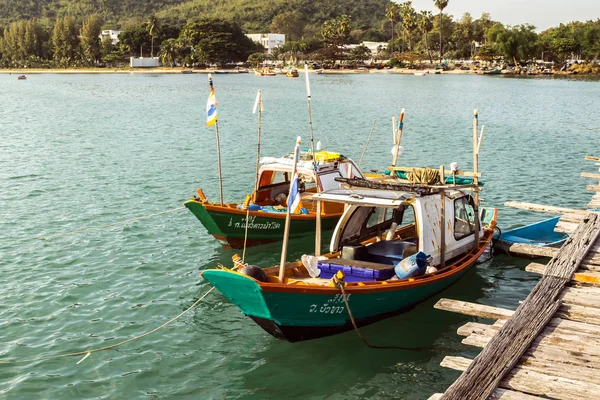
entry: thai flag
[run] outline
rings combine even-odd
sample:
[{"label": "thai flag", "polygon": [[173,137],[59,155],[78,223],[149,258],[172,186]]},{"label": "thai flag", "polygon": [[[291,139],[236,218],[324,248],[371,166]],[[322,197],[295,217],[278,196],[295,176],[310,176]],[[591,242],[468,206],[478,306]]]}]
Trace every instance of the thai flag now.
[{"label": "thai flag", "polygon": [[298,188],[299,180],[297,172],[293,178],[292,184],[288,198],[288,207],[291,213],[297,214],[301,212],[302,207],[301,197]]}]

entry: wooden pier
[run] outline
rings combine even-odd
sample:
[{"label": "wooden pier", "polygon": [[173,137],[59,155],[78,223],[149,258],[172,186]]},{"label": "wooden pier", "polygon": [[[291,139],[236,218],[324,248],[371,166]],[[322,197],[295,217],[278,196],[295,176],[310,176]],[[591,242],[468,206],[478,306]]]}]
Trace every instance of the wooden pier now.
[{"label": "wooden pier", "polygon": [[[543,255],[551,258],[548,264],[530,263],[525,270],[542,274],[541,280],[515,311],[446,299],[442,299],[434,306],[439,309],[495,320],[494,325],[470,322],[458,329],[458,334],[466,337],[462,343],[483,348],[482,352],[473,360],[461,357],[446,356],[440,365],[465,372],[442,394],[434,394],[430,399],[474,400],[493,399],[600,399],[600,212],[555,208],[554,212],[564,214],[557,229],[572,234],[560,249],[542,248]],[[587,188],[597,192],[588,208],[600,208],[600,183]],[[547,209],[538,211],[552,212],[549,207],[519,203],[521,208],[536,209],[541,207]],[[582,173],[582,176],[600,180],[600,174]],[[600,158],[586,157],[586,159],[598,162]]]}]

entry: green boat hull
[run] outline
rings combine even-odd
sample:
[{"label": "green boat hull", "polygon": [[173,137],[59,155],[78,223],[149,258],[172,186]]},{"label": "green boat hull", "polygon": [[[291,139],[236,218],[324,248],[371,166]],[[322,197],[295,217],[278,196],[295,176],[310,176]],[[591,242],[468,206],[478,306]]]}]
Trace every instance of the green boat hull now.
[{"label": "green boat hull", "polygon": [[[240,308],[243,314],[251,318],[266,331],[275,337],[293,342],[318,338],[343,332],[353,329],[341,292],[325,294],[320,294],[297,291],[263,291],[258,282],[244,275],[223,270],[208,270],[203,273],[203,277],[216,287],[227,299]],[[469,268],[464,269],[443,279],[423,285],[378,292],[351,293],[348,297],[349,305],[358,326],[363,326],[408,310],[451,285],[466,273]]]},{"label": "green boat hull", "polygon": [[[227,247],[240,248],[244,247],[244,240],[246,229],[246,214],[233,212],[208,210],[202,203],[192,200],[183,203],[200,221],[210,234]],[[249,217],[247,246],[249,246],[282,240],[285,226],[285,218],[281,218],[283,212],[278,219],[272,213],[264,212],[252,212]],[[316,227],[315,218],[298,218],[292,217],[290,228],[290,238],[300,237],[309,234],[314,234]],[[322,218],[322,230],[329,230],[334,228],[338,221],[339,216]]]}]

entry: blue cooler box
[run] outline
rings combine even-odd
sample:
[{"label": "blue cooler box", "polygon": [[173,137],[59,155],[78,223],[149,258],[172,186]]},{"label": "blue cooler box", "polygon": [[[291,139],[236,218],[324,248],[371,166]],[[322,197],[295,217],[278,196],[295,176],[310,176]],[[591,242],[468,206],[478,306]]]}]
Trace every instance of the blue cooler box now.
[{"label": "blue cooler box", "polygon": [[326,261],[318,261],[318,267],[321,271],[320,278],[327,279],[332,278],[340,269],[345,275],[344,280],[348,282],[353,282],[376,281],[386,280],[394,276],[395,272],[392,265],[389,269],[374,269],[344,265],[330,263]]}]

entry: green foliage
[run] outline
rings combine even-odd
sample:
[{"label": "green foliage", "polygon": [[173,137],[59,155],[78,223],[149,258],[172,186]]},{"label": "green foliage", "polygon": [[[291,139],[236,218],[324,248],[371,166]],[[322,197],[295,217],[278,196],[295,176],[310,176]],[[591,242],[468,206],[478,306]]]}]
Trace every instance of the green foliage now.
[{"label": "green foliage", "polygon": [[244,34],[241,28],[238,24],[224,20],[214,19],[206,19],[196,22],[191,22],[186,25],[181,32],[179,39],[185,49],[189,49],[184,61],[185,64],[193,65],[213,63],[222,64],[232,62],[245,61],[249,54],[256,51],[260,45],[254,43]]},{"label": "green foliage", "polygon": [[161,47],[158,55],[161,62],[166,65],[174,66],[181,61],[182,47],[180,41],[173,38],[164,40],[161,44]]},{"label": "green foliage", "polygon": [[144,53],[148,54],[150,52],[151,40],[146,24],[131,27],[123,31],[119,36],[119,43],[120,47],[123,51],[127,52],[133,56],[143,56]]},{"label": "green foliage", "polygon": [[65,16],[64,18],[57,18],[52,35],[52,43],[54,51],[54,61],[60,66],[66,66],[70,65],[78,59],[80,49],[78,36],[79,32],[75,19],[69,16]]},{"label": "green foliage", "polygon": [[353,61],[358,62],[368,60],[372,58],[372,55],[370,50],[364,45],[359,45],[351,50],[349,54],[349,59]]},{"label": "green foliage", "polygon": [[253,65],[256,65],[257,68],[260,64],[266,60],[266,55],[262,52],[256,52],[249,55],[247,61]]},{"label": "green foliage", "polygon": [[600,58],[600,20],[595,21],[579,22],[572,22],[566,25],[562,24],[557,27],[545,31],[540,34],[540,42],[546,59],[559,61],[563,61],[572,57],[590,60]]},{"label": "green foliage", "polygon": [[286,35],[286,41],[290,41],[300,39],[304,32],[304,28],[305,24],[303,20],[304,16],[298,11],[289,11],[276,15],[273,19],[270,28],[270,33],[280,33]]},{"label": "green foliage", "polygon": [[514,59],[523,61],[534,58],[537,53],[538,45],[538,37],[535,31],[535,27],[531,25],[526,24],[524,25],[518,25],[508,29],[500,25],[496,25],[496,27],[491,29],[488,35],[488,39],[494,43],[494,48],[497,53],[503,56],[505,60],[509,61]]},{"label": "green foliage", "polygon": [[81,45],[83,62],[90,66],[96,64],[100,58],[100,33],[101,35],[103,21],[97,14],[93,14],[84,22],[80,32]]}]

